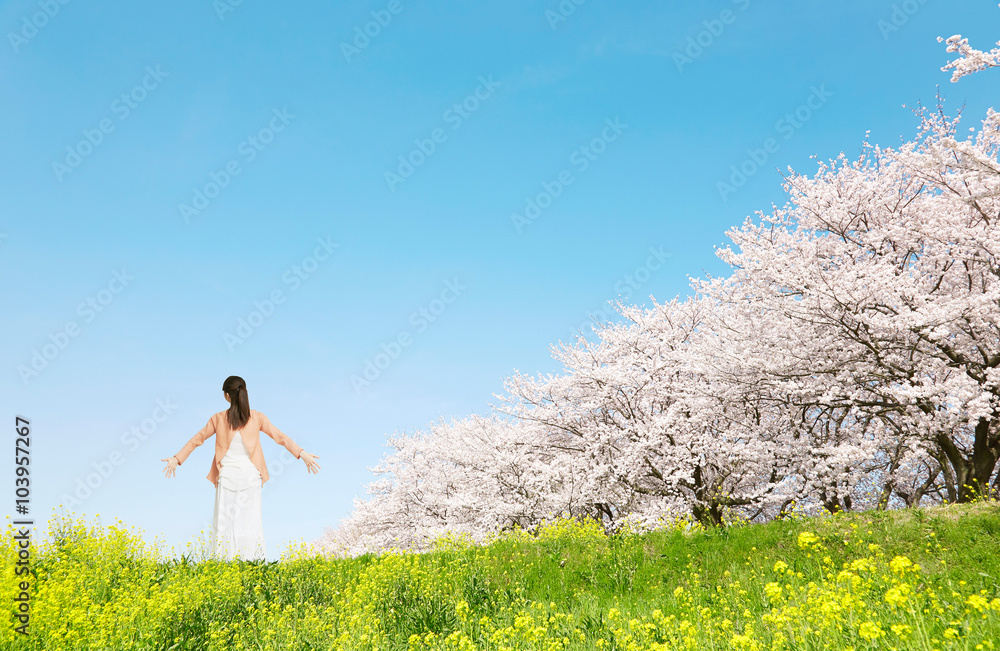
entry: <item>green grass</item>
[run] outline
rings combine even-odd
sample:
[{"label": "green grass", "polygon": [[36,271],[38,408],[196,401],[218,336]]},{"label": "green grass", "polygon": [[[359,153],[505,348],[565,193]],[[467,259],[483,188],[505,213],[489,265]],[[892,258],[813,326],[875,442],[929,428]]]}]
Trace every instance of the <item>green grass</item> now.
[{"label": "green grass", "polygon": [[[63,522],[61,540],[35,550],[31,636],[14,636],[12,617],[0,637],[2,648],[21,649],[452,649],[568,648],[614,650],[693,648],[732,649],[989,649],[1000,636],[1000,600],[985,608],[969,602],[974,594],[989,602],[1000,597],[1000,510],[995,502],[911,510],[836,515],[686,532],[677,527],[641,534],[602,535],[598,527],[558,522],[542,528],[539,536],[507,535],[483,547],[442,539],[438,550],[421,554],[367,555],[353,559],[292,558],[273,563],[165,560],[144,549],[136,535],[114,527],[104,529]],[[12,604],[14,545],[9,532],[3,550],[6,575],[0,598]],[[911,594],[905,606],[892,606],[886,592],[900,585]],[[890,569],[889,560],[904,556],[921,567],[918,573]],[[817,535],[815,545],[799,535],[805,532]]]}]

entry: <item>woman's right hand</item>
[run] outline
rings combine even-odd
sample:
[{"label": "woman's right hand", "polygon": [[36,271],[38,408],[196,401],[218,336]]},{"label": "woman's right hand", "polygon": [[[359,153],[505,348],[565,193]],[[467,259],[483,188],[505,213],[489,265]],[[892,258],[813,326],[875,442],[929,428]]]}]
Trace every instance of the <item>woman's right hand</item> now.
[{"label": "woman's right hand", "polygon": [[164,469],[164,473],[166,478],[174,477],[175,470],[179,463],[176,458],[173,456],[168,458],[160,460],[167,462],[167,465]]}]

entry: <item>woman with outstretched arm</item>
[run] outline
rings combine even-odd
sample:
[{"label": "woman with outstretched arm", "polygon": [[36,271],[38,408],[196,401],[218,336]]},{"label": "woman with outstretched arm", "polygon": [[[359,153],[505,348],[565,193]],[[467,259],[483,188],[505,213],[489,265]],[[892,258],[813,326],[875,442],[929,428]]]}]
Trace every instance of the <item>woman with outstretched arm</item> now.
[{"label": "woman with outstretched arm", "polygon": [[269,477],[259,439],[259,432],[263,431],[277,443],[305,462],[309,473],[318,473],[320,466],[315,460],[318,456],[306,452],[289,437],[272,425],[265,414],[250,409],[246,385],[243,379],[237,376],[229,376],[223,384],[223,393],[230,407],[213,415],[204,428],[192,437],[176,455],[166,459],[165,477],[170,478],[195,448],[201,445],[212,435],[216,435],[215,454],[210,472],[207,477],[216,487],[212,529],[212,549],[217,556],[227,559],[238,557],[252,559],[264,559],[266,550],[263,533],[261,509],[261,488]]}]

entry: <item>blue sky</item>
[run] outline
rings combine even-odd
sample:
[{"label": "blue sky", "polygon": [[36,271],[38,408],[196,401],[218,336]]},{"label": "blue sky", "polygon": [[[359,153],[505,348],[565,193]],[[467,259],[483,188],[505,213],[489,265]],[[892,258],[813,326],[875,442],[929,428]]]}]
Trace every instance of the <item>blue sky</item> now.
[{"label": "blue sky", "polygon": [[645,304],[688,294],[688,277],[727,271],[714,255],[727,228],[783,199],[779,169],[813,172],[816,157],[856,156],[865,137],[889,147],[914,136],[917,121],[907,106],[932,103],[939,85],[951,112],[965,104],[967,127],[977,123],[996,94],[996,77],[986,73],[951,84],[941,68],[950,58],[935,37],[961,33],[983,50],[1000,38],[1000,11],[994,2],[718,2],[696,3],[542,1],[503,3],[381,1],[332,5],[302,1],[275,5],[227,0],[164,4],[9,1],[0,8],[0,274],[6,306],[0,318],[3,353],[0,393],[12,436],[15,415],[31,419],[32,515],[40,525],[91,476],[92,489],[73,511],[108,524],[118,519],[180,550],[211,522],[214,488],[207,480],[213,442],[196,450],[172,480],[163,479],[161,458],[171,456],[225,404],[220,385],[230,373],[246,378],[251,405],[320,460],[321,474],[309,476],[301,460],[283,467],[278,446],[261,435],[271,475],[262,496],[268,556],[276,559],[287,541],[312,540],[348,514],[384,451],[385,434],[416,431],[436,420],[487,412],[509,374],[558,372],[549,350],[619,296]]}]

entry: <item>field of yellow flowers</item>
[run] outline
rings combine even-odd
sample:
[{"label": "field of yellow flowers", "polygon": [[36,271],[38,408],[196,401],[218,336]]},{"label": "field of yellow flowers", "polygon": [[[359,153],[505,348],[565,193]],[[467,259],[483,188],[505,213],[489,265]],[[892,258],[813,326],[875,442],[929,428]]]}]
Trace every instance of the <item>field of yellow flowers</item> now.
[{"label": "field of yellow flowers", "polygon": [[598,524],[561,519],[542,525],[536,533],[509,532],[480,547],[452,537],[439,539],[433,551],[421,554],[392,552],[349,559],[326,559],[291,550],[278,562],[229,562],[166,558],[123,525],[102,527],[79,520],[53,518],[49,540],[34,549],[30,635],[15,634],[15,540],[9,527],[2,547],[4,579],[0,593],[7,612],[0,635],[0,649],[84,649],[268,650],[272,649],[537,650],[581,649],[607,651],[853,649],[979,650],[1000,648],[1000,506],[982,504],[804,518],[707,530],[675,523],[652,532],[605,534]]}]

